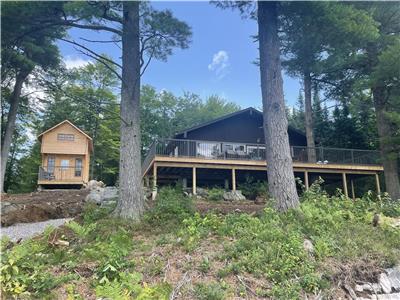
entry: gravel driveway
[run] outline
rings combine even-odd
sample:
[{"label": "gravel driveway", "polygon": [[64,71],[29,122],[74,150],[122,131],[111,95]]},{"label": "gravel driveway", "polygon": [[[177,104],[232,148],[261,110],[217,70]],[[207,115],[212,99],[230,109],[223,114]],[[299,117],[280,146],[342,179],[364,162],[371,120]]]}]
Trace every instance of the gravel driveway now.
[{"label": "gravel driveway", "polygon": [[12,241],[16,241],[20,239],[20,238],[25,239],[32,237],[39,234],[43,232],[47,226],[59,227],[73,218],[65,218],[61,219],[55,219],[41,222],[31,223],[20,223],[7,227],[1,227],[1,237],[8,236]]}]

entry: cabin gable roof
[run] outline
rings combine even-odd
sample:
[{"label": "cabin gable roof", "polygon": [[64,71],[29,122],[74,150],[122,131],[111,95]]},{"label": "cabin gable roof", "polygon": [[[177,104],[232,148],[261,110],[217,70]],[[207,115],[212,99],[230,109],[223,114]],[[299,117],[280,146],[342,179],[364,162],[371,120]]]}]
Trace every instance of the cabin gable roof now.
[{"label": "cabin gable roof", "polygon": [[[263,113],[257,109],[256,109],[252,107],[248,107],[248,108],[234,112],[206,122],[200,124],[181,131],[175,134],[175,137],[177,137],[188,133],[189,132],[208,126],[237,116],[248,113],[257,115],[263,118]],[[305,135],[301,130],[297,129],[290,125],[289,124],[288,129],[288,130],[305,137]]]},{"label": "cabin gable roof", "polygon": [[46,130],[40,134],[38,136],[39,141],[41,141],[43,136],[56,129],[65,124],[69,125],[74,129],[77,131],[86,138],[88,139],[89,143],[89,149],[92,153],[93,149],[93,141],[91,137],[78,127],[68,120],[65,120],[61,122]]}]

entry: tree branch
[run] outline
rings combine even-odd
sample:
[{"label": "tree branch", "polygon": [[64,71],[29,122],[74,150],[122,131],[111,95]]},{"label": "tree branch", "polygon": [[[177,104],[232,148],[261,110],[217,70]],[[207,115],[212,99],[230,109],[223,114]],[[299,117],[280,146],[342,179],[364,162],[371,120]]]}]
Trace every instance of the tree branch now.
[{"label": "tree branch", "polygon": [[83,49],[87,51],[98,58],[95,60],[99,60],[98,59],[104,60],[122,69],[122,65],[119,64],[114,61],[103,56],[98,54],[90,49],[74,41],[72,41],[62,38],[59,39],[65,42],[70,43]]}]

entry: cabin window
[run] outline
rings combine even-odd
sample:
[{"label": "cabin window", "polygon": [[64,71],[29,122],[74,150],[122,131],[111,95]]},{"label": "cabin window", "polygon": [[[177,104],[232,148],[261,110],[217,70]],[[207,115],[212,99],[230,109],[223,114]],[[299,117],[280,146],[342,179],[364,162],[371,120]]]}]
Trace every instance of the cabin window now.
[{"label": "cabin window", "polygon": [[57,136],[57,140],[62,141],[74,141],[74,134],[67,134],[59,133]]},{"label": "cabin window", "polygon": [[82,159],[80,158],[76,158],[75,163],[75,177],[81,177],[82,175]]},{"label": "cabin window", "polygon": [[54,172],[55,166],[55,157],[53,156],[48,156],[47,163],[47,172],[51,174],[55,173]]},{"label": "cabin window", "polygon": [[67,170],[69,167],[69,160],[61,160],[61,169],[63,170]]}]

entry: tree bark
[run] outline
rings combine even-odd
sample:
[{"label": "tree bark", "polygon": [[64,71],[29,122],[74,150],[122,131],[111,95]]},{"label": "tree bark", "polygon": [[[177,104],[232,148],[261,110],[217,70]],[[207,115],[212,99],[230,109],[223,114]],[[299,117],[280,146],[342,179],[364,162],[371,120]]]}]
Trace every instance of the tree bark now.
[{"label": "tree bark", "polygon": [[305,105],[305,122],[306,136],[308,151],[308,162],[316,162],[316,155],[314,135],[313,130],[312,107],[312,96],[311,91],[312,89],[310,72],[305,71],[303,77],[304,83]]},{"label": "tree bark", "polygon": [[276,206],[279,211],[285,211],[291,208],[298,207],[299,203],[298,195],[296,189],[288,136],[288,124],[285,111],[285,106],[283,94],[283,82],[281,72],[281,68],[277,21],[277,2],[258,1],[258,20],[259,42],[261,86],[263,105],[264,130],[266,145],[267,170],[269,191],[276,202]]},{"label": "tree bark", "polygon": [[4,136],[1,142],[1,166],[0,191],[3,192],[4,190],[4,181],[6,168],[12,139],[15,130],[16,122],[17,115],[20,104],[20,97],[23,84],[30,72],[26,71],[19,71],[17,74],[13,92],[11,96],[10,103],[10,107],[7,118],[7,122],[5,126]]},{"label": "tree bark", "polygon": [[392,131],[391,125],[387,118],[385,114],[387,110],[386,108],[386,104],[385,87],[373,87],[372,90],[374,103],[377,122],[377,126],[380,143],[380,147],[382,155],[382,159],[384,170],[384,176],[385,180],[386,190],[389,194],[393,200],[400,200],[400,185],[398,165],[398,153],[392,149],[391,145],[387,143],[386,139],[393,136]]},{"label": "tree bark", "polygon": [[122,53],[122,75],[121,98],[121,141],[120,150],[119,185],[120,197],[114,214],[120,217],[138,220],[144,212],[144,199],[142,191],[141,176],[140,132],[140,116],[139,112],[140,94],[140,54],[139,31],[139,1],[125,1],[123,5]]}]

